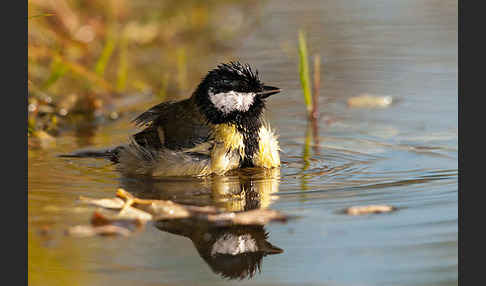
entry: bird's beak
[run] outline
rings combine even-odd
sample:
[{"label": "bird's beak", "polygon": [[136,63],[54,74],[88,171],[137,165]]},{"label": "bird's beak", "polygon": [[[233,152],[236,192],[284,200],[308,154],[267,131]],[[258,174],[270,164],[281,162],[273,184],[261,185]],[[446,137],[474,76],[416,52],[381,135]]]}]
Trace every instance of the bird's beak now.
[{"label": "bird's beak", "polygon": [[262,98],[266,98],[270,96],[278,93],[282,90],[276,87],[268,86],[263,86],[263,91],[256,93]]}]

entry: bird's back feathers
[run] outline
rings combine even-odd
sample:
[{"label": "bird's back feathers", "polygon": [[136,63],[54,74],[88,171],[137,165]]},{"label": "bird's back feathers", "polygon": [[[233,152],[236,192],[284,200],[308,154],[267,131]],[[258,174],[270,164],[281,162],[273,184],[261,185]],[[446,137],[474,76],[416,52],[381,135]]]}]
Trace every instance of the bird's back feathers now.
[{"label": "bird's back feathers", "polygon": [[133,120],[137,126],[145,126],[145,129],[133,136],[138,144],[145,147],[149,147],[157,149],[164,147],[173,150],[180,150],[188,148],[192,148],[208,140],[210,135],[210,127],[207,121],[199,111],[191,98],[177,102],[165,102],[151,108]]}]

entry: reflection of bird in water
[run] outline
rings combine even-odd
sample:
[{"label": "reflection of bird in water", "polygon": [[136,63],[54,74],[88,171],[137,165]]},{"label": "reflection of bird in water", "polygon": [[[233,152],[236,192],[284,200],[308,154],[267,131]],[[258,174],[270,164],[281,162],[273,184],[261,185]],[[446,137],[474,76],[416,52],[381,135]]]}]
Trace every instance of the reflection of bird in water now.
[{"label": "reflection of bird in water", "polygon": [[259,208],[266,208],[271,204],[274,193],[278,192],[280,175],[280,169],[258,169],[248,170],[239,170],[237,180],[225,176],[215,177],[211,188],[211,192],[213,200],[217,206],[223,208],[228,211],[241,211]]},{"label": "reflection of bird in water", "polygon": [[[155,199],[170,199],[182,204],[213,205],[226,211],[236,212],[268,207],[271,201],[271,194],[278,191],[279,179],[279,169],[256,170],[248,169],[236,173],[232,176],[218,176],[208,180],[160,180],[156,181],[138,180],[126,178],[122,180],[122,187],[139,197]],[[184,236],[191,239],[200,255],[213,271],[226,278],[235,279],[252,278],[256,272],[260,271],[263,258],[267,255],[282,253],[283,250],[266,241],[269,235],[265,230],[264,226],[256,225],[237,225],[223,227],[191,218],[183,219],[157,221],[155,224],[158,229],[174,234]]]},{"label": "reflection of bird in water", "polygon": [[256,272],[261,270],[262,261],[264,256],[269,255],[282,253],[283,250],[273,245],[267,241],[268,235],[263,226],[242,226],[218,227],[202,224],[198,222],[189,220],[171,220],[156,222],[156,227],[163,231],[187,237],[191,239],[200,255],[214,272],[226,278],[235,279],[252,278]]},{"label": "reflection of bird in water", "polygon": [[259,208],[267,208],[272,201],[272,194],[278,192],[280,173],[279,168],[273,169],[251,169],[239,170],[230,176],[215,176],[211,178],[199,179],[201,178],[175,178],[159,180],[149,179],[140,180],[136,178],[122,177],[120,187],[128,191],[139,198],[151,199],[172,200],[178,203],[203,206],[204,205],[213,205],[228,211],[241,211]]}]

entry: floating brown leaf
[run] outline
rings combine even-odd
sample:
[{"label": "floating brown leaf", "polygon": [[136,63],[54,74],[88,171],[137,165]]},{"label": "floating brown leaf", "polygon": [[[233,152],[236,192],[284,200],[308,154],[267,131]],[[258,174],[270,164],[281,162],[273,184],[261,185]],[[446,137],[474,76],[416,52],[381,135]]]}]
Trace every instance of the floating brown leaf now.
[{"label": "floating brown leaf", "polygon": [[244,225],[264,225],[272,221],[286,222],[287,216],[275,210],[259,209],[241,212],[227,212],[212,206],[203,206],[183,205],[167,200],[150,200],[137,198],[123,189],[118,189],[116,193],[117,197],[113,198],[96,199],[84,197],[80,197],[81,202],[91,204],[101,208],[95,211],[91,220],[91,226],[79,226],[73,227],[68,230],[68,234],[78,236],[106,235],[111,234],[128,235],[142,228],[149,221],[180,219],[191,219],[201,223],[207,223],[219,226]]},{"label": "floating brown leaf", "polygon": [[99,209],[95,211],[91,220],[93,225],[114,224],[118,223],[127,224],[123,222],[127,222],[129,224],[136,224],[134,225],[144,224],[148,221],[152,221],[152,215],[141,210],[131,207],[122,212],[119,212],[111,210],[105,209]]},{"label": "floating brown leaf", "polygon": [[265,209],[257,209],[248,211],[235,213],[222,213],[213,215],[209,215],[207,219],[211,222],[218,222],[219,225],[223,224],[226,225],[264,225],[271,221],[275,221],[286,222],[287,217],[278,211]]},{"label": "floating brown leaf", "polygon": [[391,206],[387,205],[368,205],[364,206],[356,206],[350,207],[345,210],[345,213],[349,215],[360,215],[374,213],[379,213],[390,212],[396,210],[396,207]]},{"label": "floating brown leaf", "polygon": [[118,198],[114,198],[94,199],[81,196],[79,198],[82,202],[94,205],[105,208],[114,209],[119,209],[123,207],[124,203],[123,199]]},{"label": "floating brown leaf", "polygon": [[74,226],[69,228],[66,232],[67,235],[81,237],[86,237],[98,235],[114,235],[129,236],[131,233],[131,231],[123,227],[112,225],[95,226],[87,225],[80,225]]},{"label": "floating brown leaf", "polygon": [[347,102],[349,107],[362,108],[380,108],[387,107],[392,103],[393,99],[392,97],[388,96],[375,96],[367,94],[363,94],[358,96],[357,96],[350,98],[349,98]]}]

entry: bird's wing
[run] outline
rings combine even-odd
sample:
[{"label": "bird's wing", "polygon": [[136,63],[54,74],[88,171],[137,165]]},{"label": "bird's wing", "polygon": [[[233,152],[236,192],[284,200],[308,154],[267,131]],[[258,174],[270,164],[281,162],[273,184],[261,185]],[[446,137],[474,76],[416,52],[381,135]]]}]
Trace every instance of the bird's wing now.
[{"label": "bird's wing", "polygon": [[183,101],[173,102],[165,102],[151,108],[133,120],[139,126],[144,126],[146,128],[133,136],[136,142],[143,147],[150,147],[154,149],[159,149],[163,147],[174,150],[194,150],[187,153],[194,153],[209,154],[208,147],[210,144],[206,144],[210,139],[210,129],[206,122],[193,103],[188,99]]},{"label": "bird's wing", "polygon": [[132,136],[135,141],[142,147],[150,147],[154,149],[159,149],[163,147],[164,143],[164,136],[161,126],[166,122],[168,117],[170,114],[170,110],[175,106],[176,102],[172,101],[167,101],[154,106],[140,115],[131,121],[137,126],[140,127],[146,127],[145,129],[137,133]]},{"label": "bird's wing", "polygon": [[177,102],[171,101],[167,101],[154,106],[137,117],[133,120],[131,121],[133,122],[139,127],[145,126],[149,126],[160,121],[164,119],[164,115],[165,115],[169,114],[170,108]]},{"label": "bird's wing", "polygon": [[158,127],[154,125],[152,125],[147,127],[143,130],[137,133],[132,136],[135,141],[141,146],[148,148],[149,147],[154,149],[158,149],[162,148],[164,144],[164,140],[163,133],[158,132]]},{"label": "bird's wing", "polygon": [[207,140],[209,141],[202,142],[191,148],[187,148],[182,150],[182,152],[198,156],[199,155],[210,156],[210,153],[213,146],[214,142],[213,140]]}]

